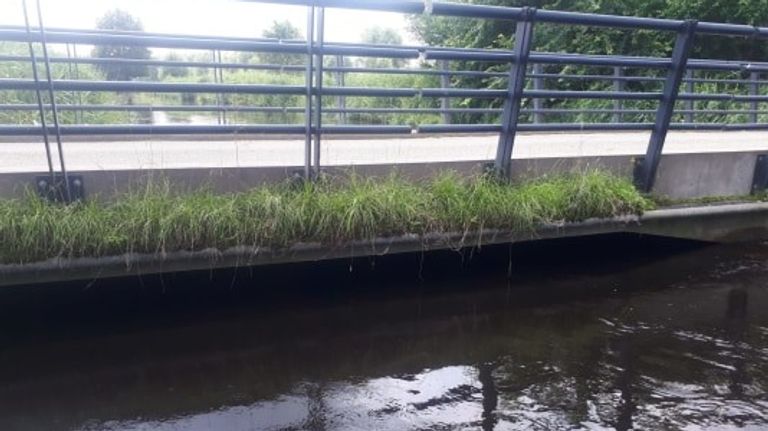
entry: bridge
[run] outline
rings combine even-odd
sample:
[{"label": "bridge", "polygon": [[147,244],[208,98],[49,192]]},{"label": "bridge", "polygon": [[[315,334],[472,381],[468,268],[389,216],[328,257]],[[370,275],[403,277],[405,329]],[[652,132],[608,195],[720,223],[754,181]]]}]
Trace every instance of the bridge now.
[{"label": "bridge", "polygon": [[[27,49],[26,56],[15,52],[0,54],[0,64],[15,64],[20,73],[0,79],[0,92],[21,95],[15,102],[0,103],[0,118],[25,119],[0,125],[0,197],[20,197],[24,186],[37,187],[42,195],[55,200],[114,199],[155,173],[161,174],[181,191],[211,184],[216,191],[233,192],[292,177],[313,181],[324,172],[352,168],[363,175],[379,175],[393,169],[418,179],[447,168],[470,176],[489,171],[502,178],[528,179],[581,167],[599,167],[632,180],[640,192],[678,199],[755,195],[768,189],[768,129],[765,84],[768,62],[690,58],[695,36],[765,39],[768,29],[746,25],[619,16],[414,0],[287,0],[278,3],[307,6],[306,40],[220,37],[45,27],[40,9],[35,20],[25,12],[25,26],[0,26],[0,42]],[[508,22],[515,46],[510,50],[451,47],[325,42],[325,8],[347,8]],[[533,237],[497,232],[492,241],[507,242],[537,238],[617,232],[637,232],[718,241],[766,231],[766,206],[758,202],[692,209],[661,209],[643,216],[543,228]],[[675,38],[669,58],[533,51],[535,30],[541,24],[666,32]],[[248,250],[220,251],[227,257],[212,263],[210,252],[182,252],[174,259],[158,261],[158,257],[134,256],[137,263],[127,273],[280,262],[346,256],[347,252],[311,246],[267,257]],[[103,260],[53,260],[34,265],[0,265],[0,284],[126,273],[124,256]],[[205,82],[87,79],[79,72],[95,65],[196,69],[208,72]],[[211,60],[98,58],[73,54],[90,45],[130,46],[194,51],[210,56]],[[347,86],[354,77],[417,76],[434,85],[427,87]],[[303,64],[277,64],[235,60],[240,53],[273,53],[301,59]],[[238,71],[266,72],[288,76],[290,83],[244,82],[230,78]],[[384,249],[408,251],[423,247],[423,239],[383,238]],[[353,59],[378,58],[402,60],[403,67],[366,67]],[[135,121],[92,123],[93,113],[109,113]],[[468,61],[488,65],[481,70],[461,69]],[[431,241],[431,248],[451,246],[450,238]],[[583,82],[581,90],[563,89],[563,82]],[[699,228],[670,230],[682,220]],[[123,95],[94,102],[92,94]],[[133,101],[141,95],[154,95],[150,103]]]}]

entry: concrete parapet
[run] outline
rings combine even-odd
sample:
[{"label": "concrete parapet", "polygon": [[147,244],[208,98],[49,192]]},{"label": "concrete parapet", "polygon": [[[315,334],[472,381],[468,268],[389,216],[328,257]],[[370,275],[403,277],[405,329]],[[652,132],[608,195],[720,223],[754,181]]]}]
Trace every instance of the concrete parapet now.
[{"label": "concrete parapet", "polygon": [[[168,181],[172,188],[181,192],[207,187],[217,192],[234,192],[243,191],[258,185],[283,181],[303,171],[302,166],[272,166],[266,167],[183,168],[175,169],[129,170],[95,170],[71,172],[83,176],[87,195],[91,198],[110,199],[127,191],[143,187],[151,182]],[[713,196],[734,196],[749,195],[757,158],[762,152],[749,151],[745,152],[731,152],[676,154],[665,155],[660,164],[654,194],[680,199]],[[599,168],[627,178],[632,176],[635,155],[612,155],[608,156],[591,156],[513,159],[511,173],[514,182],[547,175],[593,168]],[[352,172],[365,176],[380,176],[395,171],[407,178],[417,181],[431,176],[441,171],[450,170],[467,175],[479,175],[491,161],[486,160],[452,162],[381,164],[326,167],[324,171],[334,175]],[[0,173],[0,197],[20,197],[24,192],[25,187],[33,184],[34,177],[45,172]]]}]

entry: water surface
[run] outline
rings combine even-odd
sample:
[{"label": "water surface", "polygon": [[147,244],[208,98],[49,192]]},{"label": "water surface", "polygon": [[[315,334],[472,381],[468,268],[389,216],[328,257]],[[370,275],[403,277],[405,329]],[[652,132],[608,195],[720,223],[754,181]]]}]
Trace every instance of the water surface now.
[{"label": "water surface", "polygon": [[415,256],[224,273],[203,273],[107,283],[0,292],[0,430],[437,430],[768,429],[768,244],[702,247],[622,238],[608,240],[558,242],[523,249],[491,248],[478,255]]}]

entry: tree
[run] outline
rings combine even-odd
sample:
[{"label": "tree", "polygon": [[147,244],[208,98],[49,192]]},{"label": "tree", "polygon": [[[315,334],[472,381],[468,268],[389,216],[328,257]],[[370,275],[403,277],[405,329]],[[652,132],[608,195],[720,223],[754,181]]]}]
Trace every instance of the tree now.
[{"label": "tree", "polygon": [[[141,32],[145,31],[139,19],[126,12],[119,9],[115,9],[108,12],[99,19],[96,28],[103,30],[111,30]],[[151,52],[146,47],[140,46],[110,45],[97,45],[92,52],[92,56],[98,58],[107,58],[126,59],[145,60],[151,58]],[[107,80],[127,81],[148,75],[148,67],[144,65],[106,64],[102,64],[98,67],[104,72]]]},{"label": "tree", "polygon": [[[402,38],[398,32],[394,29],[375,26],[365,30],[362,36],[363,43],[382,45],[402,45]],[[389,58],[378,58],[368,57],[363,62],[363,67],[383,68],[394,67],[396,68],[403,67],[405,63],[405,59]]]},{"label": "tree", "polygon": [[266,38],[285,40],[296,39],[302,38],[301,32],[290,22],[286,20],[282,21],[273,21],[272,26],[262,32],[262,36]]},{"label": "tree", "polygon": [[398,32],[395,29],[376,26],[365,30],[362,36],[363,43],[391,45],[398,45],[402,44],[402,38]]},{"label": "tree", "polygon": [[[300,39],[303,37],[299,29],[288,21],[273,21],[272,26],[261,33],[264,38],[283,40]],[[305,60],[305,55],[274,53],[261,53],[258,57],[261,62],[269,64],[296,65],[304,64]]]}]

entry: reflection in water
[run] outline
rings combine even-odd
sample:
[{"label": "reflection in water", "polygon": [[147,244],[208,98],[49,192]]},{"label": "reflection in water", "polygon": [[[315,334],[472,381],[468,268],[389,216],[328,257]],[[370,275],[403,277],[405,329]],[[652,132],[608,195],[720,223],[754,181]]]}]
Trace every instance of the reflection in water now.
[{"label": "reflection in water", "polygon": [[478,380],[481,386],[482,402],[483,409],[482,418],[482,427],[484,431],[494,429],[497,422],[495,415],[495,411],[498,403],[498,392],[495,386],[492,373],[494,368],[491,364],[485,363],[478,366]]},{"label": "reflection in water", "polygon": [[768,245],[703,248],[606,270],[603,259],[576,273],[563,269],[508,281],[505,276],[456,276],[452,286],[431,290],[420,284],[384,295],[344,294],[290,306],[250,299],[234,306],[209,306],[200,298],[169,310],[134,304],[100,304],[108,311],[91,311],[95,303],[71,301],[36,309],[38,301],[5,297],[0,362],[0,430],[70,429],[75,430],[340,430],[475,429],[488,430],[613,429],[760,429],[768,426]]}]

